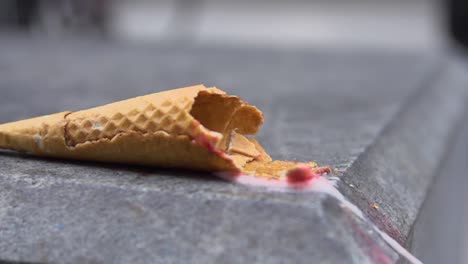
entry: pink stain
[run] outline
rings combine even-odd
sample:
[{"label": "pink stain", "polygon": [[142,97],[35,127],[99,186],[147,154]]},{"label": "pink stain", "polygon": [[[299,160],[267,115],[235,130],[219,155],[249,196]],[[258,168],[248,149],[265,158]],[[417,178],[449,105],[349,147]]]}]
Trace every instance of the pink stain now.
[{"label": "pink stain", "polygon": [[[224,151],[220,150],[215,147],[219,139],[215,136],[204,133],[200,133],[199,135],[193,138],[192,142],[197,143],[211,152],[219,155],[223,157],[224,158],[228,157],[227,156]],[[192,129],[195,131],[199,131],[199,127],[202,125],[198,122],[195,122]]]},{"label": "pink stain", "polygon": [[206,136],[202,135],[194,139],[193,141],[198,144],[202,146],[211,152],[215,153],[219,155],[223,155],[226,154],[222,151],[216,148],[213,142]]},{"label": "pink stain", "polygon": [[369,237],[369,235],[352,221],[351,222],[351,227],[359,243],[363,246],[365,251],[367,251],[368,255],[374,263],[383,264],[391,264],[395,262],[385,253],[385,252],[373,239]]},{"label": "pink stain", "polygon": [[292,183],[301,183],[309,181],[314,178],[316,178],[320,176],[320,174],[315,173],[310,166],[304,165],[298,165],[298,166],[288,171],[287,175],[286,176],[289,182]]},{"label": "pink stain", "polygon": [[232,162],[232,159],[223,151],[215,147],[217,140],[215,137],[210,137],[202,134],[202,135],[198,137],[193,139],[193,142],[200,145],[209,151],[219,156],[228,161]]},{"label": "pink stain", "polygon": [[322,181],[316,181],[323,178],[321,175],[314,171],[314,169],[304,164],[292,169],[287,173],[286,177],[277,178],[273,178],[255,177],[257,176],[233,172],[227,172],[217,173],[217,175],[224,179],[247,185],[254,186],[261,186],[269,188],[287,190],[287,189],[302,190],[310,190],[320,188]]},{"label": "pink stain", "polygon": [[391,237],[396,240],[399,244],[404,245],[406,241],[404,237],[401,233],[390,221],[384,214],[377,210],[373,210],[367,209],[365,211],[374,224],[380,229],[387,233]]}]

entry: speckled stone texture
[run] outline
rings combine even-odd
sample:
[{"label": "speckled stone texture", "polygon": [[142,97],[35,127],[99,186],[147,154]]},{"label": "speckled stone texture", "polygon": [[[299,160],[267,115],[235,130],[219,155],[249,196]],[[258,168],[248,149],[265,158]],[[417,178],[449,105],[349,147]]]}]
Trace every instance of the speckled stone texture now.
[{"label": "speckled stone texture", "polygon": [[[130,46],[93,41],[70,41],[60,42],[7,38],[0,43],[0,123],[65,110],[77,110],[153,92],[200,83],[217,86],[258,106],[265,114],[265,125],[257,137],[274,159],[311,160],[337,168],[341,173],[340,189],[376,224],[402,243],[406,241],[434,174],[463,113],[468,91],[466,67],[447,54],[432,55],[384,50],[299,50],[293,51],[211,47]],[[276,192],[224,182],[211,175],[185,171],[44,159],[2,151],[0,159],[0,259],[31,262],[96,263],[373,263],[384,260],[395,261],[399,258],[372,230],[369,221],[361,221],[340,206],[336,200],[324,194],[297,192]],[[378,209],[372,208],[371,203],[377,203]]]}]

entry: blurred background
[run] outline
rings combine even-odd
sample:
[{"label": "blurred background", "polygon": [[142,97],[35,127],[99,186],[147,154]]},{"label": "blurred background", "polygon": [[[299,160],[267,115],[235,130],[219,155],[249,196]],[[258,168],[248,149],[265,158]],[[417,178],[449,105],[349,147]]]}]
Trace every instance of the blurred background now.
[{"label": "blurred background", "polygon": [[[377,0],[207,0],[163,0],[157,1],[137,0],[3,0],[0,3],[0,47],[3,36],[21,36],[23,41],[36,38],[60,40],[93,39],[137,45],[182,45],[240,47],[292,50],[297,49],[333,49],[408,50],[426,53],[438,53],[452,47],[465,47],[468,43],[468,0],[395,0],[391,1]],[[445,234],[464,233],[460,226],[448,226],[443,223],[443,215],[441,219],[433,222],[429,228],[443,229],[448,228],[450,232],[439,232],[440,242],[435,241],[434,236],[428,235],[427,243],[420,246],[418,254],[429,263],[441,263],[434,260],[441,256],[446,260],[455,254],[461,254],[457,259],[468,260],[468,254],[462,249],[468,247],[467,239],[454,241],[451,236]],[[428,218],[437,216],[437,206],[444,207],[444,202],[432,208],[433,213],[428,213]],[[463,218],[463,210],[459,208],[455,217]],[[451,187],[445,187],[449,192]]]},{"label": "blurred background", "polygon": [[372,46],[408,49],[412,48],[423,49],[439,48],[454,39],[460,42],[466,43],[466,1],[460,0],[435,1],[429,0],[353,0],[349,1],[337,0],[294,0],[290,1],[280,0],[231,1],[227,0],[162,0],[158,1],[140,0],[133,1],[115,0],[4,0],[0,2],[0,25],[4,31],[26,31],[33,35],[38,34],[56,38],[67,37],[97,37],[119,41],[142,42],[165,42],[181,44],[194,44],[213,43],[218,44],[292,47],[296,46],[307,47],[324,45],[329,46]]}]

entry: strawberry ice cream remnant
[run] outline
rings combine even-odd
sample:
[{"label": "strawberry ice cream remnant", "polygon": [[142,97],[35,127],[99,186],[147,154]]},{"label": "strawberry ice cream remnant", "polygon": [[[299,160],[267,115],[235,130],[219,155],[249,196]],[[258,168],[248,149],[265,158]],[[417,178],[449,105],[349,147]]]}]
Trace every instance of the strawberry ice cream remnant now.
[{"label": "strawberry ice cream remnant", "polygon": [[295,168],[294,168],[287,172],[286,176],[287,180],[291,183],[301,183],[309,181],[315,178],[318,178],[320,175],[314,172],[310,166],[304,165],[300,165]]}]

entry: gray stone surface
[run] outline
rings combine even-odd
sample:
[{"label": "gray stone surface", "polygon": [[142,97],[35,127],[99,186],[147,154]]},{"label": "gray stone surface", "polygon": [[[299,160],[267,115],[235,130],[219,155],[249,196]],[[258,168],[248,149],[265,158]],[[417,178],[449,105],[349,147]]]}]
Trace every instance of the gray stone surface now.
[{"label": "gray stone surface", "polygon": [[[459,126],[458,124],[465,113],[467,79],[461,63],[454,61],[444,61],[438,70],[422,84],[423,89],[419,89],[407,102],[395,119],[391,121],[379,136],[345,173],[342,186],[343,190],[353,202],[359,206],[375,223],[403,244],[417,216],[422,202],[425,198],[431,183],[432,176],[436,174],[441,161],[444,157],[446,149]],[[379,204],[379,210],[375,210],[370,206],[373,202]],[[348,184],[352,184],[356,187],[350,188]]]},{"label": "gray stone surface", "polygon": [[[464,68],[448,56],[384,51],[329,50],[313,51],[260,50],[220,47],[135,47],[95,42],[27,42],[9,38],[0,42],[0,123],[65,110],[76,110],[130,97],[198,83],[218,86],[256,105],[265,112],[266,122],[258,138],[275,159],[315,160],[339,169],[343,173],[341,188],[371,219],[401,242],[405,241],[422,203],[433,175],[446,148],[448,140],[463,112],[466,96]],[[341,208],[335,200],[322,194],[297,192],[283,193],[226,183],[209,175],[184,171],[40,159],[9,152],[0,152],[0,258],[24,261],[114,263],[183,262],[278,263],[374,263],[386,259],[394,261],[398,258],[371,230],[369,223],[360,221]],[[372,202],[377,202],[380,209],[368,209]]]},{"label": "gray stone surface", "polygon": [[426,264],[453,263],[467,263],[468,259],[466,249],[468,245],[467,241],[468,237],[467,229],[468,219],[468,208],[464,205],[468,198],[468,194],[465,189],[468,185],[468,177],[465,176],[468,169],[468,116],[465,116],[465,120],[456,130],[456,134],[452,139],[450,145],[452,145],[440,168],[436,172],[437,177],[434,180],[427,197],[420,211],[413,229],[413,234],[411,238],[411,247],[413,254]]},{"label": "gray stone surface", "polygon": [[[312,260],[322,263],[342,263],[351,260],[357,263],[370,263],[366,242],[375,240],[375,234],[367,234],[368,226],[361,224],[339,207],[336,202],[320,194],[291,194],[274,197],[269,193],[230,184],[201,175],[186,176],[178,173],[146,171],[142,173],[119,168],[84,167],[80,164],[66,164],[67,169],[37,169],[38,162],[22,157],[22,169],[18,170],[7,166],[15,157],[7,157],[2,163],[4,168],[14,172],[8,178],[2,177],[2,223],[0,247],[5,258],[44,262],[109,263],[225,263],[307,263]],[[377,248],[391,257],[397,258],[388,248],[377,244]],[[363,232],[363,238],[355,238],[354,232]],[[56,162],[48,161],[44,165],[56,167]]]}]

